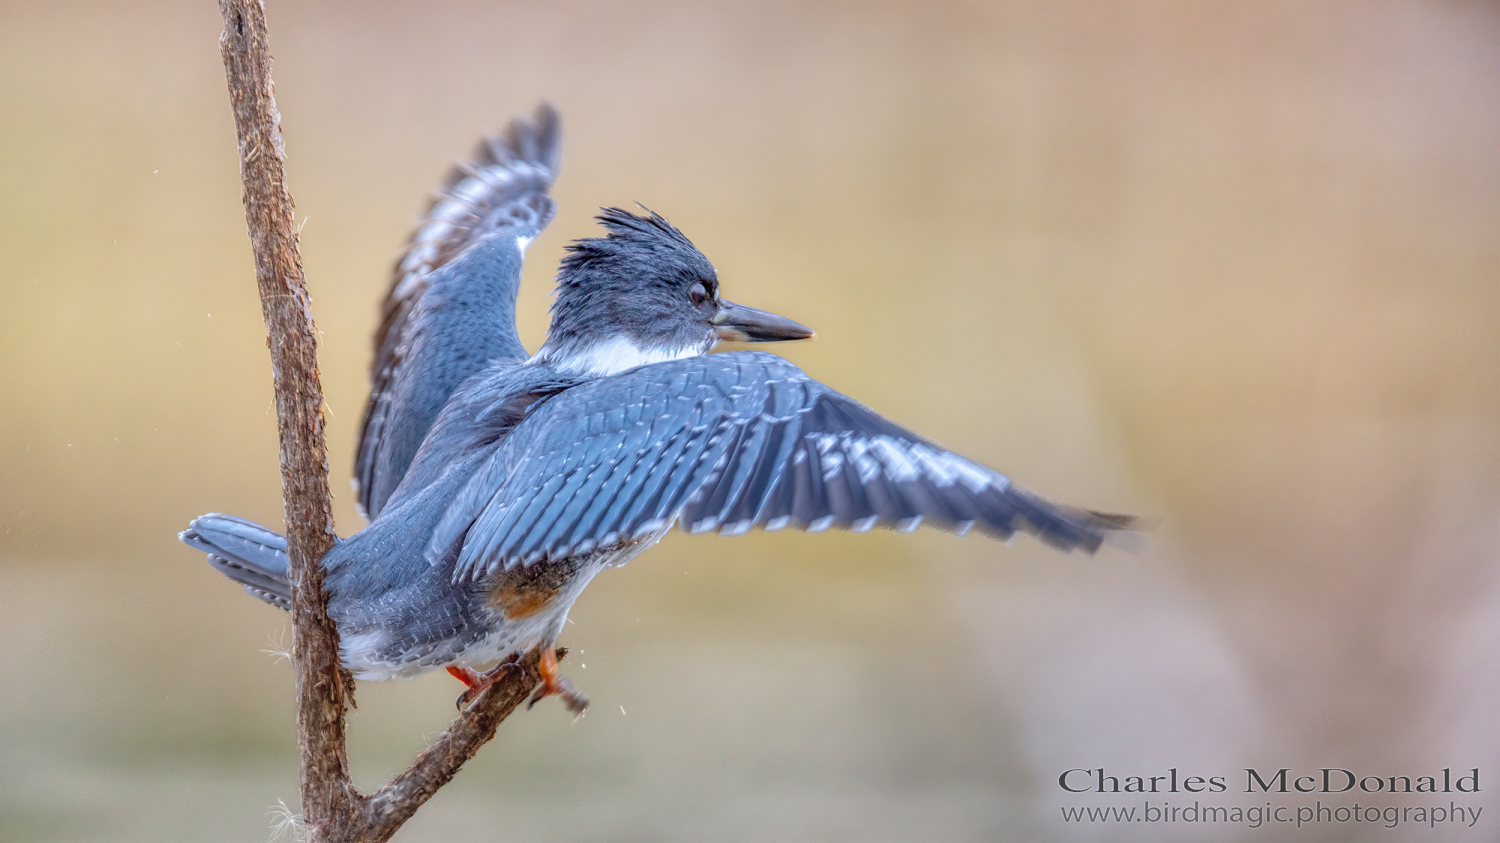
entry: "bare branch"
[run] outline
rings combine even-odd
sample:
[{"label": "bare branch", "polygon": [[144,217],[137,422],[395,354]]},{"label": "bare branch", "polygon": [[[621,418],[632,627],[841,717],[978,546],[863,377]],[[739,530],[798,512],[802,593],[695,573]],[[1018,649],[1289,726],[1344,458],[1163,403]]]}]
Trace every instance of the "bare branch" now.
[{"label": "bare branch", "polygon": [[460,716],[405,772],[369,798],[360,794],[350,782],[345,743],[346,702],[353,703],[353,678],[340,662],[337,629],[328,616],[321,561],[334,541],[315,329],[301,264],[292,198],[287,188],[279,116],[273,94],[264,7],[260,0],[219,0],[226,27],[220,42],[239,143],[244,205],[272,361],[291,583],[302,815],[311,841],[386,841],[494,735],[498,726],[540,682],[539,651],[532,651]]},{"label": "bare branch", "polygon": [[[517,664],[517,668],[485,692],[440,736],[414,760],[411,766],[368,799],[366,817],[372,832],[365,840],[385,841],[423,804],[454,776],[465,762],[472,758],[482,745],[493,739],[499,724],[515,710],[541,681],[538,665],[540,650],[532,650]],[[566,648],[557,648],[559,659],[567,654]]]},{"label": "bare branch", "polygon": [[345,699],[352,698],[352,681],[339,662],[337,629],[328,617],[320,560],[334,543],[321,389],[316,358],[317,334],[303,277],[292,198],[287,188],[279,117],[273,94],[264,7],[259,0],[219,0],[225,26],[221,46],[239,144],[244,204],[272,361],[292,594],[302,806],[314,838],[323,837],[325,819],[350,814],[351,798],[344,741]]}]

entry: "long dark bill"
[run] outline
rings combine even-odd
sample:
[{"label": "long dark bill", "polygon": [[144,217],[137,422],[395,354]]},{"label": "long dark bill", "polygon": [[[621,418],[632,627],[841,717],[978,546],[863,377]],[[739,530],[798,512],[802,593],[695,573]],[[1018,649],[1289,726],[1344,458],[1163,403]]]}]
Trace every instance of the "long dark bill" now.
[{"label": "long dark bill", "polygon": [[806,339],[815,336],[815,332],[806,326],[794,321],[767,311],[723,300],[717,314],[712,320],[719,339],[740,342],[768,342]]}]

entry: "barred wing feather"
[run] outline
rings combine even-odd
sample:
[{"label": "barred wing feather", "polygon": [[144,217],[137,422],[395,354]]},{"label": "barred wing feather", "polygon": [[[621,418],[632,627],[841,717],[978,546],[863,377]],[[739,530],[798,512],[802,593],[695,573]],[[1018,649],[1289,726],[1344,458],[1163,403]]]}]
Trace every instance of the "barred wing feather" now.
[{"label": "barred wing feather", "polygon": [[570,389],[540,405],[498,449],[461,495],[462,511],[450,510],[428,550],[434,561],[462,542],[455,579],[480,578],[503,568],[534,564],[651,537],[675,522],[688,531],[737,535],[752,528],[863,531],[882,526],[910,532],[922,523],[960,534],[974,528],[1004,540],[1023,530],[1058,548],[1094,551],[1110,532],[1132,529],[1132,519],[1064,506],[1018,487],[1001,474],[929,442],[812,379],[781,358],[759,352],[739,352],[652,365]]},{"label": "barred wing feather", "polygon": [[397,264],[375,336],[371,391],[361,427],[354,478],[360,510],[370,520],[377,516],[404,475],[422,440],[455,387],[496,359],[527,357],[515,328],[515,305],[524,248],[551,220],[555,207],[548,193],[556,175],[560,151],[560,131],[556,112],[544,104],[530,122],[515,120],[502,135],[483,139],[470,162],[459,164],[443,183]]}]

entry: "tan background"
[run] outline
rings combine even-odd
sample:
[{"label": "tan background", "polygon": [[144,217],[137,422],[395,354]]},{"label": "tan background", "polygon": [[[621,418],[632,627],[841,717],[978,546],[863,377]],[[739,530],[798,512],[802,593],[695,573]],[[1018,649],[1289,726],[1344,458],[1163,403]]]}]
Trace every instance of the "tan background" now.
[{"label": "tan background", "polygon": [[[425,194],[478,135],[546,97],[563,111],[567,142],[556,223],[532,248],[521,305],[523,339],[541,341],[550,276],[566,240],[593,233],[592,208],[640,201],[671,217],[717,264],[729,296],[812,324],[820,338],[782,351],[812,374],[942,442],[1069,502],[1165,517],[1152,551],[1066,558],[1037,545],[935,536],[760,534],[734,540],[680,536],[593,585],[572,614],[570,672],[596,704],[576,726],[554,702],[518,717],[403,833],[403,838],[680,840],[1413,839],[1413,829],[1065,826],[1058,806],[1117,804],[1061,794],[1059,772],[1103,765],[1114,775],[1227,775],[1233,791],[1213,804],[1259,804],[1239,791],[1243,768],[1350,766],[1381,776],[1485,767],[1480,827],[1422,833],[1422,839],[1494,839],[1500,756],[1500,118],[1500,10],[1492,3],[789,3],[744,5],[579,3],[271,3],[270,20],[291,177],[320,327],[340,530],[359,526],[346,488],[378,295]],[[261,652],[286,635],[284,616],[241,595],[173,538],[192,516],[211,508],[280,523],[268,370],[246,239],[212,2],[0,3],[0,839],[263,839],[270,805],[296,802],[289,669]],[[436,676],[362,687],[352,730],[354,772],[368,786],[394,770],[450,717],[456,682]]]}]

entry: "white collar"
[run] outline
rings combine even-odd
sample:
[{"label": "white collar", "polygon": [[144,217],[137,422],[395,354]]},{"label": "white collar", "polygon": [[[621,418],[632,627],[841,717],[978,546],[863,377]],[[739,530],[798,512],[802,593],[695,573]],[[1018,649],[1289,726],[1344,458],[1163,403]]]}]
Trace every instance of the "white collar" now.
[{"label": "white collar", "polygon": [[624,335],[614,335],[591,345],[565,352],[550,348],[545,344],[527,363],[544,364],[570,374],[604,377],[615,375],[641,366],[698,356],[706,351],[699,345],[685,347],[641,348]]}]

